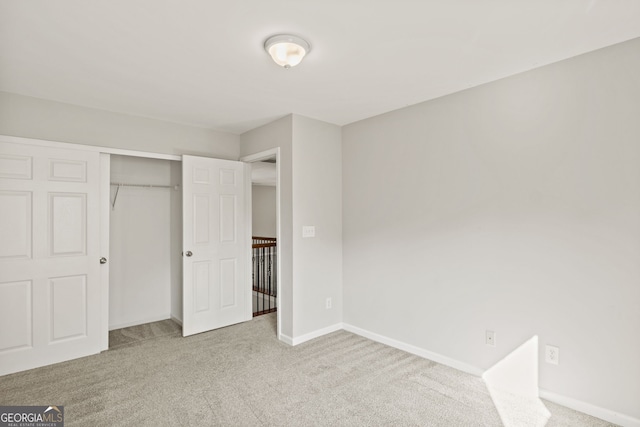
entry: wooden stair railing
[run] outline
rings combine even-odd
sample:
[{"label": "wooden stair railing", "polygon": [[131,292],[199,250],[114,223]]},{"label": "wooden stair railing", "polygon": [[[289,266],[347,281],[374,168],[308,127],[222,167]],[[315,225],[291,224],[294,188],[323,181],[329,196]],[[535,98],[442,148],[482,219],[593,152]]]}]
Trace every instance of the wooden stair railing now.
[{"label": "wooden stair railing", "polygon": [[252,253],[253,304],[253,317],[277,311],[277,238],[253,236]]}]

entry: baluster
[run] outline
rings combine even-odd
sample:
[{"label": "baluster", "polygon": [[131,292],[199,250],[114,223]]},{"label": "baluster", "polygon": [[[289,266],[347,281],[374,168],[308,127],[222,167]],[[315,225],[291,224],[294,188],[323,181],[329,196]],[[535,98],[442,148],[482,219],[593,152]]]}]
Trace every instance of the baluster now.
[{"label": "baluster", "polygon": [[272,300],[271,293],[271,276],[272,272],[271,257],[271,247],[269,247],[268,250],[268,267],[267,265],[268,271],[268,283],[267,281],[268,289],[268,298],[269,304],[268,308],[270,312],[271,309],[271,298]]}]

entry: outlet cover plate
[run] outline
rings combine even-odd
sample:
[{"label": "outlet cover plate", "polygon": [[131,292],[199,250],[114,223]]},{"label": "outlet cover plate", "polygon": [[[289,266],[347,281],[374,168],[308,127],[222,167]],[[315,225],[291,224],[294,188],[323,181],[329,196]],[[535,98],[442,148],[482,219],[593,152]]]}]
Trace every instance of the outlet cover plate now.
[{"label": "outlet cover plate", "polygon": [[559,348],[555,346],[550,345],[546,345],[545,350],[545,362],[556,365],[560,364],[559,363]]},{"label": "outlet cover plate", "polygon": [[496,345],[496,334],[494,331],[486,330],[486,343],[487,345],[495,347]]}]

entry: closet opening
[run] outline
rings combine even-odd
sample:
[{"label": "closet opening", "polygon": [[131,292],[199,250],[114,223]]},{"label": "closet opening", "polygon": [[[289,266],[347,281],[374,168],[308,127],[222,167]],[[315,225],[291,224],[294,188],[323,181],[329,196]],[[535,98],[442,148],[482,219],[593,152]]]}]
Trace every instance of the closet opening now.
[{"label": "closet opening", "polygon": [[[180,333],[182,322],[182,182],[182,163],[177,161],[111,154],[110,159],[109,257],[109,331],[162,321],[153,328],[140,328],[140,334],[151,334],[173,330]],[[114,345],[111,332],[109,347]]]}]

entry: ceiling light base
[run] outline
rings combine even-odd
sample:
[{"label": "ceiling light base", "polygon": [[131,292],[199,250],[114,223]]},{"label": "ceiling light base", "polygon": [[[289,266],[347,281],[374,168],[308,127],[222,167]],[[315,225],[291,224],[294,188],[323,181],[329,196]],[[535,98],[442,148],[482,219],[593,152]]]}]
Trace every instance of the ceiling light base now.
[{"label": "ceiling light base", "polygon": [[285,34],[279,34],[268,38],[264,44],[264,48],[272,58],[276,64],[285,68],[288,69],[299,64],[305,56],[309,53],[311,48],[309,43],[305,40],[297,36]]}]

